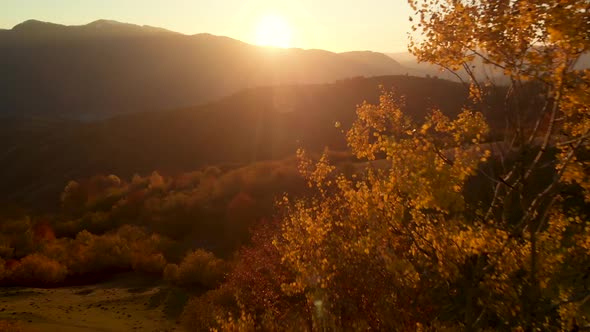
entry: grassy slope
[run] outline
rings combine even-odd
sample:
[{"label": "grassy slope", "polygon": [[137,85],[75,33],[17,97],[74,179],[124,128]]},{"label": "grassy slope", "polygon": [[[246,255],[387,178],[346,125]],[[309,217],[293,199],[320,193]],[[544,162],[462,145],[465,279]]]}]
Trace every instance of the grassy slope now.
[{"label": "grassy slope", "polygon": [[104,283],[94,285],[48,289],[24,288],[0,288],[0,320],[19,320],[25,331],[62,332],[97,331],[183,331],[177,320],[187,297],[184,293],[170,288],[160,283],[148,281],[134,276],[123,276]]}]

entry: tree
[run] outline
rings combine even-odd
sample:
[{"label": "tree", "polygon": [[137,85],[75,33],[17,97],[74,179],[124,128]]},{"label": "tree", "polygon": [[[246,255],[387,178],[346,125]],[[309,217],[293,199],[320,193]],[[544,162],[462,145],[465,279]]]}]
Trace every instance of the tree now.
[{"label": "tree", "polygon": [[[473,99],[480,102],[494,78],[478,78],[473,71],[473,63],[483,63],[504,75],[509,85],[505,99],[506,129],[502,151],[497,151],[502,161],[507,151],[513,152],[514,160],[488,174],[493,186],[492,197],[481,217],[486,222],[492,221],[510,232],[512,237],[521,238],[529,245],[526,261],[526,285],[521,292],[528,304],[522,311],[526,318],[524,324],[529,329],[545,324],[537,320],[550,308],[564,315],[565,305],[571,307],[585,302],[590,294],[585,287],[560,285],[560,295],[545,299],[544,291],[547,287],[547,269],[554,269],[556,264],[552,259],[563,259],[560,252],[566,250],[577,251],[580,256],[568,258],[584,263],[577,272],[587,277],[586,231],[588,216],[580,210],[568,203],[568,190],[574,190],[590,203],[590,161],[588,157],[590,132],[590,70],[580,68],[577,64],[581,57],[590,51],[590,2],[575,0],[502,1],[408,0],[419,19],[413,30],[418,32],[410,44],[411,51],[421,60],[435,63],[453,71],[461,68],[469,76]],[[546,248],[548,237],[553,237],[552,248]],[[551,174],[544,171],[548,165],[556,169]],[[548,181],[541,181],[540,174],[548,175]]]},{"label": "tree", "polygon": [[[587,214],[590,201],[590,144],[590,70],[576,68],[577,59],[590,50],[590,1],[514,0],[487,1],[469,0],[409,0],[418,18],[410,48],[421,60],[436,63],[452,71],[462,70],[468,79],[471,101],[453,121],[435,109],[422,123],[414,123],[402,112],[403,102],[385,91],[377,105],[363,104],[357,110],[357,119],[347,134],[348,144],[357,158],[369,160],[364,172],[347,176],[336,171],[325,155],[315,163],[300,152],[300,168],[315,194],[305,199],[283,198],[285,215],[281,238],[276,241],[283,262],[295,276],[282,286],[287,293],[305,295],[317,329],[335,329],[342,327],[400,330],[423,328],[558,330],[576,329],[589,324],[587,316],[590,291],[586,286],[590,268],[590,225]],[[498,133],[490,131],[480,111],[486,108],[486,95],[506,91],[503,111],[507,124],[502,141],[483,144],[485,138],[498,137]],[[474,64],[491,65],[509,86],[504,90],[493,87],[495,78],[476,75]],[[469,199],[489,187],[490,198]],[[475,179],[481,184],[474,191],[467,184]]]},{"label": "tree", "polygon": [[[448,315],[455,315],[465,307],[457,305],[468,265],[473,261],[485,261],[483,252],[497,250],[501,239],[508,235],[464,218],[465,204],[462,193],[464,182],[475,173],[479,163],[486,160],[489,152],[481,148],[480,143],[488,129],[481,114],[466,110],[453,121],[436,110],[421,124],[415,124],[402,112],[391,93],[383,93],[379,105],[363,104],[357,110],[358,118],[346,136],[355,156],[373,161],[381,155],[385,160],[370,164],[364,172],[347,177],[335,171],[325,156],[315,164],[300,150],[301,170],[316,194],[312,198],[296,200],[285,197],[282,204],[286,212],[281,239],[276,242],[284,261],[294,272],[295,278],[283,286],[287,292],[305,294],[315,314],[317,329],[353,326],[358,329],[397,330],[413,329],[427,317],[437,317],[441,312],[449,311]],[[443,294],[452,294],[446,302],[436,298]]]}]

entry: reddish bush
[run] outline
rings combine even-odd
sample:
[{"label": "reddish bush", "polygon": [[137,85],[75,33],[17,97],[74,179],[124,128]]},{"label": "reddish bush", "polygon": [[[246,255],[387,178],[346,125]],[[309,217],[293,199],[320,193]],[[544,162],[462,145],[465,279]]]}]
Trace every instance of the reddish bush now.
[{"label": "reddish bush", "polygon": [[240,300],[241,304],[251,312],[256,312],[260,314],[269,314],[275,317],[284,317],[290,314],[290,308],[305,308],[305,305],[295,306],[294,303],[306,301],[302,298],[294,298],[289,296],[281,289],[281,285],[288,282],[294,278],[291,272],[281,264],[281,255],[273,243],[280,231],[280,224],[276,221],[263,221],[254,229],[251,245],[240,249],[236,265],[228,276],[227,285],[234,290]]},{"label": "reddish bush", "polygon": [[220,284],[223,279],[228,267],[226,263],[211,253],[204,250],[198,249],[186,255],[182,262],[176,268],[174,264],[169,264],[165,269],[166,278],[179,286],[188,287],[205,287],[210,289]]},{"label": "reddish bush", "polygon": [[57,261],[40,254],[35,253],[27,256],[20,260],[18,264],[9,269],[7,277],[12,284],[31,286],[42,285],[49,285],[58,283],[64,280],[68,272],[66,267]]},{"label": "reddish bush", "polygon": [[157,274],[161,273],[166,265],[166,261],[163,254],[159,253],[147,254],[139,253],[135,253],[132,258],[132,263],[131,261],[132,269],[135,271],[143,272],[151,274]]},{"label": "reddish bush", "polygon": [[195,330],[204,331],[208,331],[218,327],[218,318],[227,316],[228,312],[236,314],[239,309],[233,291],[227,287],[221,286],[221,287],[204,293],[203,295],[191,298],[184,308],[181,318],[183,324],[189,332]]}]

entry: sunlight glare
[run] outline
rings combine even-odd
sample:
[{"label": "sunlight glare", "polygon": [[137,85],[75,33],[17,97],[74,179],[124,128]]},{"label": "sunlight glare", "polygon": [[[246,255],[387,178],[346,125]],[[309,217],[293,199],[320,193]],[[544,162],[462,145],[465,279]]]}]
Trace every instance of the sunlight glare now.
[{"label": "sunlight glare", "polygon": [[256,41],[257,45],[286,48],[291,47],[292,30],[288,22],[281,16],[272,14],[274,15],[270,15],[264,16],[259,23],[256,34]]}]

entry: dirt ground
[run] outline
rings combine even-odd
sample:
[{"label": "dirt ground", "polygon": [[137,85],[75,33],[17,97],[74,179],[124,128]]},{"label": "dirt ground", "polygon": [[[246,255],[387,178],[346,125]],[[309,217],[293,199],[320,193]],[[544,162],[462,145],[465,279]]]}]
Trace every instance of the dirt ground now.
[{"label": "dirt ground", "polygon": [[183,291],[169,287],[156,281],[149,281],[133,275],[117,276],[111,281],[93,285],[47,289],[37,288],[0,288],[0,320],[17,320],[25,332],[34,332],[123,331],[184,331],[178,320],[188,296]]}]

